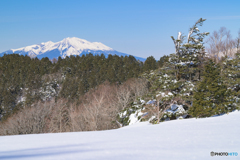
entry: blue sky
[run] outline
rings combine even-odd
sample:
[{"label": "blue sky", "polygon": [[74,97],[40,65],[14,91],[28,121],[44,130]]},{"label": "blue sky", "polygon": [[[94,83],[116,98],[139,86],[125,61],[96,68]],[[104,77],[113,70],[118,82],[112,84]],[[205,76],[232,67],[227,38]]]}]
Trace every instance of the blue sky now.
[{"label": "blue sky", "polygon": [[153,55],[158,61],[161,56],[170,54],[174,52],[174,46],[170,36],[176,36],[179,31],[187,34],[190,27],[201,17],[207,20],[200,29],[200,31],[207,31],[211,33],[223,26],[230,30],[234,39],[240,27],[240,0],[203,0],[199,1],[187,0],[121,0],[48,0],[0,0],[0,53],[9,49],[14,49],[34,44],[38,44],[42,42],[51,41],[56,42],[68,37],[78,37],[93,42],[100,42],[118,51],[145,58]]}]

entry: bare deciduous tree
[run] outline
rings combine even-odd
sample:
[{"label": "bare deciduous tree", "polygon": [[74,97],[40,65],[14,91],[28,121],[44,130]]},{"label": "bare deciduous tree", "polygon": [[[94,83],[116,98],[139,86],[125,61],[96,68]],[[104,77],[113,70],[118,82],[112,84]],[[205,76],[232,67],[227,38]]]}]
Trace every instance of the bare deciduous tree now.
[{"label": "bare deciduous tree", "polygon": [[34,107],[25,108],[10,118],[5,123],[1,125],[0,132],[1,135],[11,135],[22,134],[45,133],[47,132],[46,128],[50,117],[52,105],[48,102],[48,105],[44,104],[45,103],[37,102]]},{"label": "bare deciduous tree", "polygon": [[124,84],[118,87],[117,90],[117,100],[118,100],[117,102],[119,105],[120,110],[122,110],[128,106],[130,101],[132,100],[131,91],[131,90],[130,86],[126,83],[124,83]]},{"label": "bare deciduous tree", "polygon": [[237,50],[237,53],[240,53],[240,30],[239,28],[238,35],[238,36],[235,40],[235,46]]},{"label": "bare deciduous tree", "polygon": [[130,81],[130,85],[129,83],[132,92],[134,96],[134,98],[135,100],[140,97],[146,94],[147,94],[148,90],[148,88],[147,83],[148,83],[146,79],[142,79],[138,78],[140,79],[131,79]]},{"label": "bare deciduous tree", "polygon": [[22,110],[11,117],[5,122],[0,125],[0,135],[30,134],[33,133],[49,133],[79,131],[85,131],[102,130],[118,128],[117,115],[123,108],[128,106],[133,99],[146,93],[147,89],[146,81],[139,79],[132,79],[117,87],[118,86],[113,85],[108,84],[110,83],[105,83],[90,91],[84,95],[81,99],[81,103],[70,103],[65,99],[59,99],[55,102],[53,99],[48,101],[35,103],[30,107],[26,107]]},{"label": "bare deciduous tree", "polygon": [[84,99],[81,104],[78,108],[77,113],[79,109],[80,110],[82,111],[76,116],[75,116],[73,121],[74,123],[77,119],[82,121],[79,123],[85,123],[86,125],[82,127],[80,127],[84,130],[101,130],[117,128],[116,120],[119,109],[117,104],[116,91],[117,91],[115,86],[108,84],[110,83],[106,83],[104,84],[99,86],[94,90],[91,91],[86,94],[85,93]]},{"label": "bare deciduous tree", "polygon": [[218,30],[220,31],[215,31],[211,34],[207,40],[208,47],[206,49],[207,51],[211,56],[214,59],[218,62],[221,57],[229,56],[234,57],[234,50],[235,46],[234,43],[235,43],[231,36],[230,31],[225,28],[226,27],[222,27]]},{"label": "bare deciduous tree", "polygon": [[64,132],[71,131],[71,120],[69,116],[70,116],[70,110],[67,104],[67,100],[61,99],[59,99],[54,105],[54,109],[52,110],[51,117],[51,121],[50,119],[48,130],[49,128],[49,132],[53,133],[60,132]]}]

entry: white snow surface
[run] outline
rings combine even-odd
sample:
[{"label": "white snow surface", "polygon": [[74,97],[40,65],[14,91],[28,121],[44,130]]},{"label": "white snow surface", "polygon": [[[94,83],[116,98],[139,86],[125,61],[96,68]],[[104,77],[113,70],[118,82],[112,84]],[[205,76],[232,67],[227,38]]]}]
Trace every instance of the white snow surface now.
[{"label": "white snow surface", "polygon": [[143,160],[149,159],[150,160],[184,160],[189,159],[193,160],[222,159],[239,159],[240,155],[228,157],[224,156],[220,157],[220,156],[211,157],[209,152],[236,152],[240,154],[240,111],[237,111],[227,114],[220,116],[207,118],[195,119],[174,120],[154,125],[144,122],[114,130],[85,132],[61,133],[41,134],[6,136],[0,136],[0,159],[3,160],[21,160],[27,160],[31,159],[38,160],[91,160],[91,159],[114,160],[138,159]]}]

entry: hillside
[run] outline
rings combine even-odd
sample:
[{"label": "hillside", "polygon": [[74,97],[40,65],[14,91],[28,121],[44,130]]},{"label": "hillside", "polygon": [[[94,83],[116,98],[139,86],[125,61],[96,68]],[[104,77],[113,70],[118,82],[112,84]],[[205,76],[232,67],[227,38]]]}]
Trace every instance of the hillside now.
[{"label": "hillside", "polygon": [[[66,133],[44,134],[21,135],[13,136],[1,136],[0,139],[1,143],[0,148],[0,159],[25,159],[46,159],[67,160],[80,159],[114,159],[118,160],[127,159],[181,159],[179,160],[192,159],[200,160],[205,159],[212,159],[209,152],[235,152],[240,153],[240,141],[239,136],[240,128],[239,124],[240,118],[240,111],[236,111],[229,114],[215,117],[195,119],[195,118],[190,119],[178,120],[160,123],[159,125],[151,125],[146,122],[136,124],[118,129],[105,131],[80,132]],[[234,159],[238,159],[240,155],[228,157]]]}]

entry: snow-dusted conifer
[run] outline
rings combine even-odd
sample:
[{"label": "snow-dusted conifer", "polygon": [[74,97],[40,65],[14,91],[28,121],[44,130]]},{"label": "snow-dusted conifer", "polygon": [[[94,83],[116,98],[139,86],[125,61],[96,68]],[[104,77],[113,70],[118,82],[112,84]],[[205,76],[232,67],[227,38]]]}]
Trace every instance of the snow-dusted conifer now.
[{"label": "snow-dusted conifer", "polygon": [[208,117],[213,115],[217,115],[223,113],[227,113],[229,110],[229,106],[231,110],[232,103],[229,99],[230,93],[231,92],[227,87],[227,86],[223,84],[223,81],[220,75],[220,66],[215,64],[211,59],[205,66],[203,75],[204,75],[203,79],[198,85],[194,94],[193,106],[190,109],[188,113],[194,117]]},{"label": "snow-dusted conifer", "polygon": [[202,26],[202,25],[205,20],[205,19],[200,18],[193,26],[190,30],[187,37],[187,42],[183,44],[185,38],[181,33],[180,31],[178,34],[178,38],[175,40],[173,36],[171,37],[175,45],[176,54],[178,58],[176,62],[175,61],[176,69],[176,75],[177,79],[183,79],[192,81],[193,80],[200,80],[201,68],[201,67],[205,52],[204,50],[203,41],[204,37],[208,35],[210,33],[206,32],[201,33],[198,28],[198,26]]},{"label": "snow-dusted conifer", "polygon": [[[236,105],[240,103],[239,101],[240,93],[240,53],[237,53],[236,52],[234,60],[233,58],[227,58],[223,61],[222,66],[222,75],[224,82],[225,85],[231,90],[232,96],[232,102],[233,100],[236,104]],[[235,108],[234,106],[233,110]]]}]

